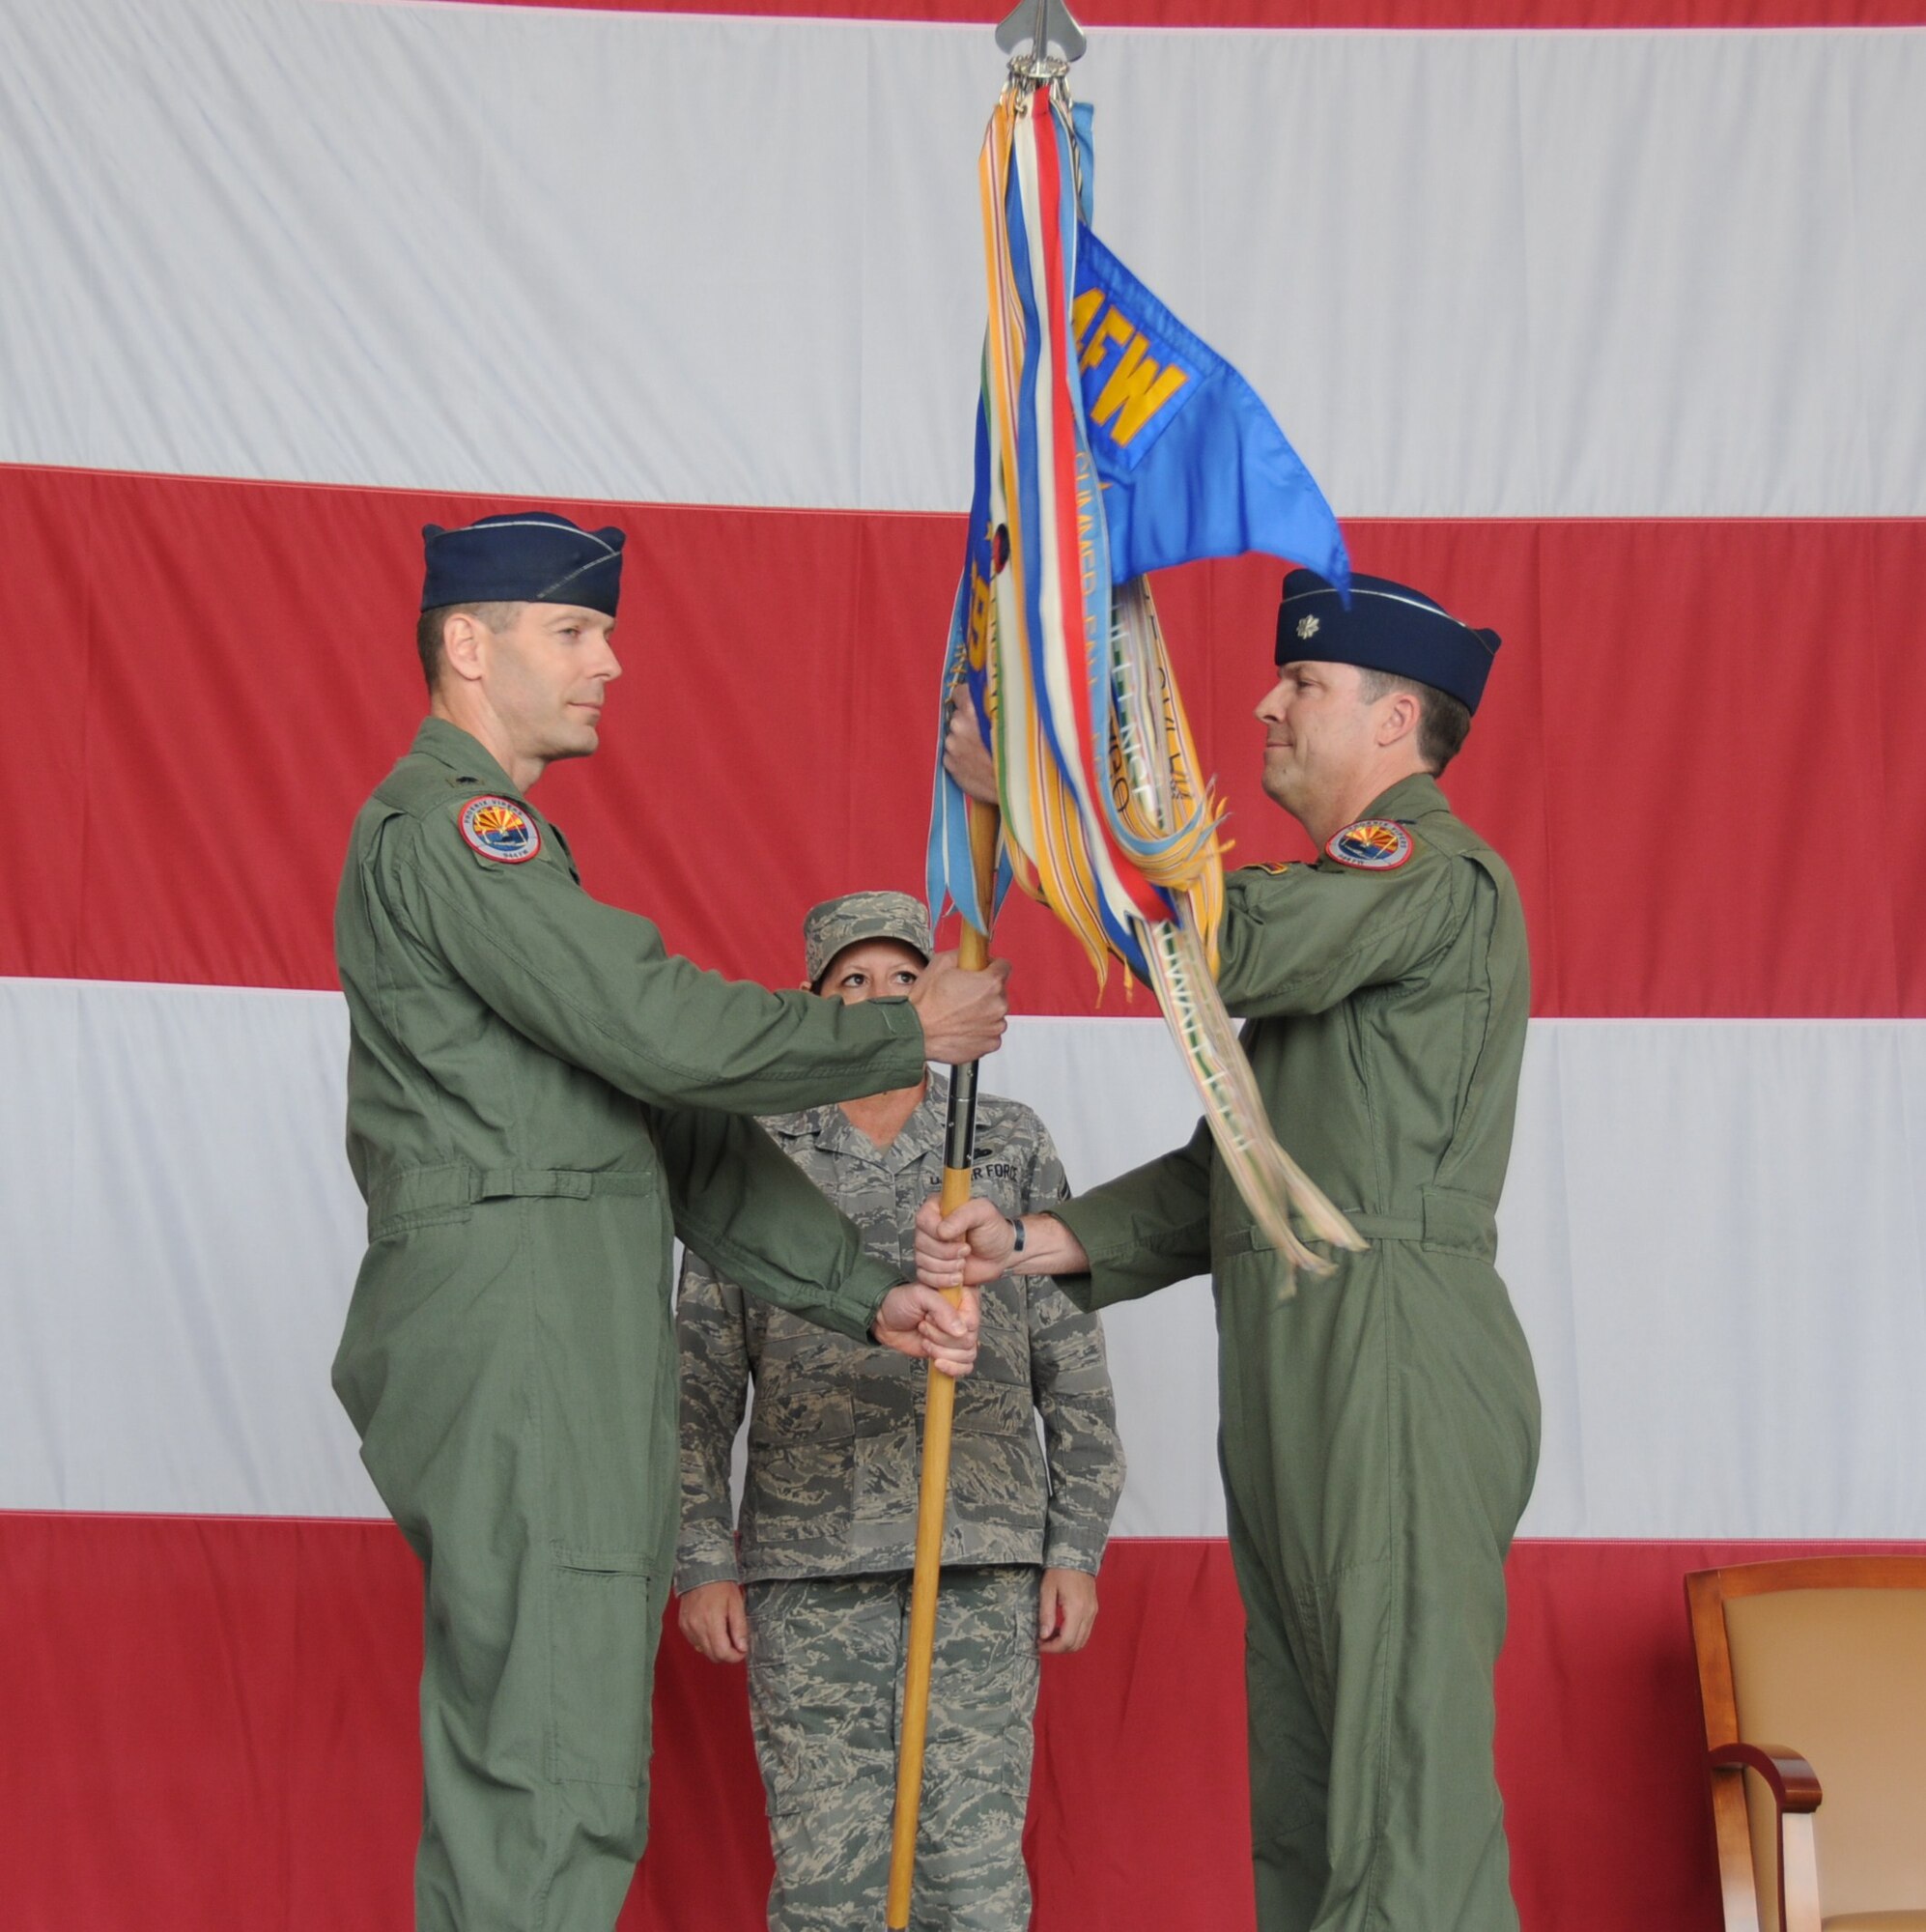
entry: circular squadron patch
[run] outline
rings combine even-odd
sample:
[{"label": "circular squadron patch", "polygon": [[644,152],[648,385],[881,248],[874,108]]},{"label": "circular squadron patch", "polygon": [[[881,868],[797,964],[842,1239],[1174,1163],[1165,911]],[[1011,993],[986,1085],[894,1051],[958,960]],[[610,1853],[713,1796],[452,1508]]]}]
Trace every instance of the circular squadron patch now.
[{"label": "circular squadron patch", "polygon": [[519,864],[533,859],[541,849],[541,833],[518,804],[497,796],[481,796],[468,801],[460,812],[459,825],[464,839],[480,855],[502,864]]},{"label": "circular squadron patch", "polygon": [[1355,868],[1386,870],[1400,867],[1411,858],[1414,847],[1408,831],[1395,821],[1365,819],[1345,827],[1332,838],[1324,850],[1336,862]]}]

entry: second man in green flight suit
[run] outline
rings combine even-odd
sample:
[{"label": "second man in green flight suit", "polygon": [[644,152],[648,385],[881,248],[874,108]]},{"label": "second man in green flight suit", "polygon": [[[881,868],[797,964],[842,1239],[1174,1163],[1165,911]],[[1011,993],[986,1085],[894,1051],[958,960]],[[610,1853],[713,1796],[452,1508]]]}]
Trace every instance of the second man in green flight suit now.
[{"label": "second man in green flight suit", "polygon": [[[1232,1548],[1245,1610],[1254,1878],[1260,1932],[1501,1932],[1517,1924],[1492,1755],[1492,1675],[1505,1626],[1504,1558],[1536,1473],[1540,1406],[1528,1349],[1495,1264],[1495,1211],[1509,1155],[1529,1001],[1528,952],[1518,895],[1503,860],[1455,816],[1435,781],[1466,733],[1498,642],[1401,583],[1356,576],[1349,611],[1324,580],[1299,570],[1287,578],[1278,627],[1279,681],[1263,702],[1265,789],[1317,841],[1317,864],[1245,867],[1228,880],[1219,982],[1280,1137],[1370,1243],[1322,1277],[1290,1281],[1201,1129],[1188,1146],[1026,1223],[1025,1252],[993,1204],[972,1202],[945,1222],[932,1202],[918,1220],[922,1279],[936,1286],[1018,1270],[1054,1275],[1080,1304],[1095,1309],[1209,1270],[1220,1337],[1220,1448]],[[990,775],[972,722],[958,718],[950,769],[980,796]]]},{"label": "second man in green flight suit", "polygon": [[432,704],[413,745],[356,816],[336,907],[337,962],[351,1018],[347,1149],[368,1207],[368,1241],[333,1370],[373,1480],[423,1565],[426,1611],[421,1710],[425,1800],[414,1889],[420,1932],[609,1932],[644,1843],[652,1667],[676,1536],[676,1357],[669,1305],[671,1241],[677,1236],[752,1291],[833,1329],[966,1373],[975,1356],[977,1315],[898,1282],[749,1117],[903,1086],[928,1060],[964,1061],[995,1048],[1005,1024],[1001,978],[933,962],[916,996],[854,1008],[725,980],[667,952],[654,924],[587,895],[560,832],[527,803],[526,792],[552,761],[593,753],[609,682],[623,534],[527,510],[447,531],[430,526],[418,641]]}]

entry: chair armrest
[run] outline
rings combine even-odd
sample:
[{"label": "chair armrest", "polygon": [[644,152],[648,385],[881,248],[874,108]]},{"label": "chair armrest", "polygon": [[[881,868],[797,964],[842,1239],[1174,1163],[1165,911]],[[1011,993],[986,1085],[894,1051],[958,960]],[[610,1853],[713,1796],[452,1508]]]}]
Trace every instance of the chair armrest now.
[{"label": "chair armrest", "polygon": [[1760,1775],[1771,1789],[1779,1812],[1809,1813],[1817,1810],[1822,1801],[1821,1785],[1809,1761],[1785,1747],[1735,1741],[1709,1748],[1708,1761],[1711,1766],[1749,1769]]},{"label": "chair armrest", "polygon": [[1772,1791],[1777,1817],[1779,1923],[1783,1932],[1823,1932],[1813,1817],[1823,1799],[1818,1776],[1807,1760],[1785,1747],[1734,1741],[1708,1749],[1709,1770],[1754,1771]]}]

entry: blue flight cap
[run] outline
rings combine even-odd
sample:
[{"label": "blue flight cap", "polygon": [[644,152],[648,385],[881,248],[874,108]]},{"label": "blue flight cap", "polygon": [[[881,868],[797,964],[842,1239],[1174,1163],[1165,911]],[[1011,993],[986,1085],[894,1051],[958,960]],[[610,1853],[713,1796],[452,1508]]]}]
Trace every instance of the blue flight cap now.
[{"label": "blue flight cap", "polygon": [[1459,621],[1423,593],[1390,580],[1353,573],[1350,582],[1351,605],[1346,611],[1336,588],[1317,573],[1300,567],[1286,575],[1276,632],[1276,664],[1316,661],[1350,664],[1430,685],[1461,700],[1471,713],[1477,710],[1500,639],[1494,631],[1475,629]]},{"label": "blue flight cap", "polygon": [[431,524],[423,527],[425,569],[421,610],[469,603],[532,602],[580,606],[616,615],[625,532],[613,526],[590,533],[560,515],[534,509],[484,517],[470,526],[450,529]]}]

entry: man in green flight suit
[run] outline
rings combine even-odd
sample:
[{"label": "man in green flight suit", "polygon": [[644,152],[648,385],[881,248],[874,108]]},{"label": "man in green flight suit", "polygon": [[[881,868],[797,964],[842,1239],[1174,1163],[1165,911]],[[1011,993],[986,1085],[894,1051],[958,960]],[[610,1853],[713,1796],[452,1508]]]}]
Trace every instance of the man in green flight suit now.
[{"label": "man in green flight suit", "polygon": [[[1384,579],[1354,577],[1349,611],[1321,577],[1296,570],[1286,579],[1278,627],[1279,682],[1262,702],[1265,792],[1307,829],[1322,853],[1317,864],[1245,867],[1228,880],[1219,982],[1279,1134],[1371,1245],[1293,1286],[1200,1129],[1188,1146],[1053,1210],[1009,1223],[987,1203],[919,1214],[919,1273],[933,1286],[986,1279],[1008,1267],[1055,1276],[1080,1304],[1096,1309],[1210,1269],[1220,1335],[1221,1457],[1233,1558],[1246,1611],[1251,1806],[1258,1918],[1263,1932],[1494,1932],[1517,1925],[1492,1753],[1492,1674],[1505,1625],[1504,1558],[1535,1476],[1540,1408],[1528,1349],[1495,1266],[1495,1209],[1508,1159],[1529,1001],[1527,942],[1517,893],[1504,862],[1453,813],[1435,781],[1464,739],[1499,639],[1459,623],[1423,594]],[[950,769],[980,795],[988,764],[971,721],[952,725]]]},{"label": "man in green flight suit", "polygon": [[725,980],[666,952],[653,923],[587,896],[560,834],[528,805],[525,793],[551,761],[593,753],[609,682],[623,535],[533,510],[425,532],[427,569],[418,635],[432,714],[355,820],[336,910],[337,961],[350,1013],[348,1155],[368,1205],[369,1239],[333,1372],[374,1482],[424,1566],[426,1619],[421,1708],[425,1805],[415,1877],[416,1925],[430,1932],[607,1932],[644,1844],[651,1675],[677,1530],[676,1353],[668,1300],[675,1235],[751,1290],[835,1329],[966,1374],[975,1356],[977,1313],[897,1282],[749,1117],[899,1087],[921,1076],[925,1059],[961,1062],[996,1047],[1005,1012],[1001,978],[933,961],[916,998],[852,1007]]}]

